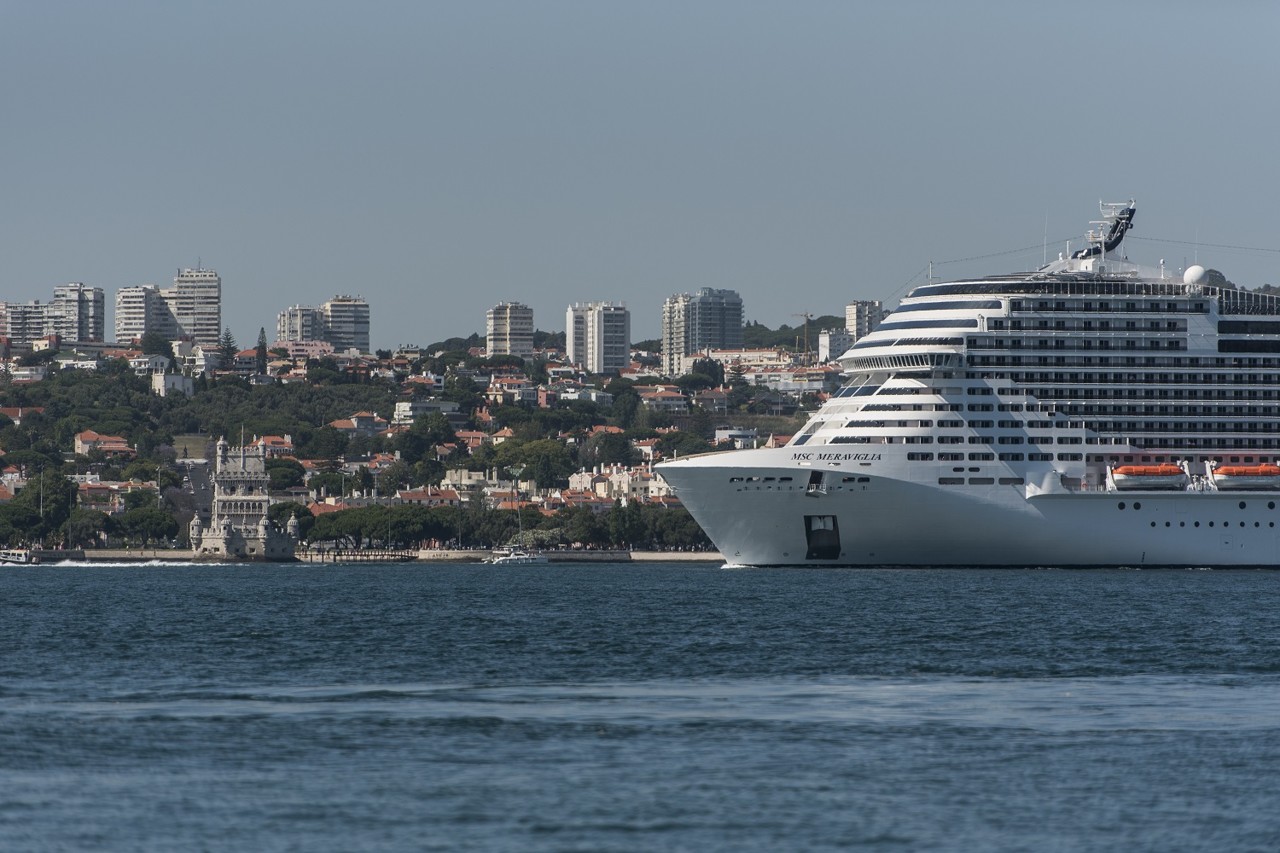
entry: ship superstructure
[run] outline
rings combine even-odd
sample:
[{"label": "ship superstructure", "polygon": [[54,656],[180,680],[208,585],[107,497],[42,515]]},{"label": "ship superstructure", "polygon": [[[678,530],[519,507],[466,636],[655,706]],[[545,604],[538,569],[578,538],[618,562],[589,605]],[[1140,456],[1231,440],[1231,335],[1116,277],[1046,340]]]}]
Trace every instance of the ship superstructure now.
[{"label": "ship superstructure", "polygon": [[883,322],[840,358],[850,380],[784,448],[711,454],[659,465],[658,469],[730,562],[753,565],[1126,565],[1270,565],[1280,561],[1278,480],[1268,466],[1280,457],[1280,297],[1210,285],[1199,265],[1178,273],[1132,264],[1117,251],[1136,214],[1131,203],[1104,206],[1084,248],[1030,273],[928,283],[912,290]]}]

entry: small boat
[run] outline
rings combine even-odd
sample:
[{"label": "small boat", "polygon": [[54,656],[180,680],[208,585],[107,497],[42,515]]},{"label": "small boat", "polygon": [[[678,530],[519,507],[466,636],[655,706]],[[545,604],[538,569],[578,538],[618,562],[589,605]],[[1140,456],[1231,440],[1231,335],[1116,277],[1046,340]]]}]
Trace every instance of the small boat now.
[{"label": "small boat", "polygon": [[548,563],[547,557],[541,553],[518,550],[511,551],[498,555],[487,561],[493,565],[525,565],[544,564]]},{"label": "small boat", "polygon": [[1124,465],[1113,468],[1111,472],[1113,482],[1117,490],[1184,490],[1188,483],[1189,477],[1183,468],[1174,464],[1164,463],[1151,465]]},{"label": "small boat", "polygon": [[1280,489],[1280,465],[1265,463],[1256,465],[1224,465],[1213,469],[1212,476],[1215,486],[1220,490],[1265,490]]},{"label": "small boat", "polygon": [[29,550],[23,549],[11,549],[7,550],[0,550],[0,564],[19,565],[27,565],[36,564],[40,563],[38,555]]}]

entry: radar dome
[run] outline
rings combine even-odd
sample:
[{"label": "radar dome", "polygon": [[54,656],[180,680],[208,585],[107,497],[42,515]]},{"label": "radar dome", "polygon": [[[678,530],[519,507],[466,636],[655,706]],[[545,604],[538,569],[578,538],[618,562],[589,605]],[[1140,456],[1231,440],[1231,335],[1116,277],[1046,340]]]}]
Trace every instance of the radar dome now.
[{"label": "radar dome", "polygon": [[1197,264],[1191,266],[1185,270],[1183,278],[1185,284],[1196,284],[1202,281],[1205,277],[1206,271],[1203,266]]}]

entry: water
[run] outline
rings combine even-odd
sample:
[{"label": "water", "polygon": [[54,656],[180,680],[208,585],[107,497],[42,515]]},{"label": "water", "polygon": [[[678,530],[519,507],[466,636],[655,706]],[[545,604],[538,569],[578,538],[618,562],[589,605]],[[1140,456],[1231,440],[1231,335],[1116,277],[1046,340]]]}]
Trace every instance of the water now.
[{"label": "water", "polygon": [[1280,847],[1280,578],[1275,572],[950,570],[756,571],[670,565],[495,567],[394,565],[341,567],[41,567],[0,569],[0,850],[482,850],[487,851],[1070,850],[1273,850]]}]

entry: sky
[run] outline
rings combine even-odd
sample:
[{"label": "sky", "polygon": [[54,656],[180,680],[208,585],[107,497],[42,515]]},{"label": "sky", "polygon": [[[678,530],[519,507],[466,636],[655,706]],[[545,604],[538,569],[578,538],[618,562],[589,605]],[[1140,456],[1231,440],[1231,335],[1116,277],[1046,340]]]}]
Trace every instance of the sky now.
[{"label": "sky", "polygon": [[1127,251],[1133,261],[1214,267],[1240,286],[1280,283],[1280,114],[1273,89],[1280,78],[1280,3],[1171,0],[1116,2],[758,2],[751,0],[466,2],[8,1],[0,5],[0,299],[47,301],[58,284],[79,281],[105,289],[109,332],[116,289],[142,283],[169,284],[180,267],[216,268],[223,281],[223,322],[246,347],[290,304],[317,305],[337,294],[362,295],[370,304],[375,349],[483,332],[485,309],[505,300],[532,306],[537,329],[561,332],[570,302],[622,301],[631,309],[634,340],[658,337],[662,300],[703,286],[738,290],[749,322],[798,325],[797,314],[838,314],[854,299],[880,299],[892,306],[933,267],[936,278],[1033,269],[1083,235],[1101,200],[1139,203]]}]

